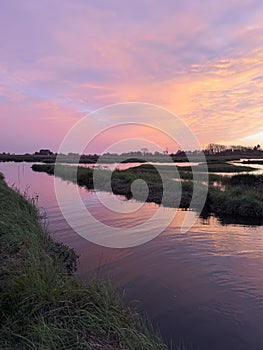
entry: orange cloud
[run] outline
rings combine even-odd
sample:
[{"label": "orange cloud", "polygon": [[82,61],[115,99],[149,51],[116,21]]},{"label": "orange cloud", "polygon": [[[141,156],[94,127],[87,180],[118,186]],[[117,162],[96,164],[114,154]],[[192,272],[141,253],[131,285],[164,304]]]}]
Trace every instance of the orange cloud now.
[{"label": "orange cloud", "polygon": [[[249,135],[260,134],[262,125],[263,61],[263,28],[262,23],[263,5],[255,0],[225,0],[210,2],[198,2],[191,0],[180,2],[168,0],[165,7],[159,1],[135,0],[129,4],[119,1],[84,2],[79,0],[62,4],[50,0],[38,4],[32,0],[18,4],[15,12],[12,2],[6,2],[0,14],[1,44],[0,73],[0,98],[1,118],[6,120],[6,128],[14,138],[17,133],[26,141],[30,136],[33,144],[39,140],[56,147],[69,127],[87,112],[108,104],[129,101],[147,102],[167,108],[180,117],[191,127],[203,145],[212,142],[232,143],[232,140],[244,140]],[[8,146],[5,133],[1,136],[2,145]],[[20,131],[25,124],[29,135],[23,135]]]}]

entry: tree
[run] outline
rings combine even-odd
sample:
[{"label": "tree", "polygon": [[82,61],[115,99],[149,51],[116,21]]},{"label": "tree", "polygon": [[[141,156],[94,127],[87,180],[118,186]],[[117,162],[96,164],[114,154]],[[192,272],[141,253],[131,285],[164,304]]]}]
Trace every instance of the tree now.
[{"label": "tree", "polygon": [[141,148],[141,152],[142,152],[144,156],[149,153],[149,152],[148,148],[144,147],[146,148]]},{"label": "tree", "polygon": [[47,149],[42,149],[38,152],[35,152],[35,155],[53,155],[53,152],[51,150]]},{"label": "tree", "polygon": [[210,143],[207,147],[206,151],[207,150],[210,154],[220,153],[228,149],[227,148],[225,145]]}]

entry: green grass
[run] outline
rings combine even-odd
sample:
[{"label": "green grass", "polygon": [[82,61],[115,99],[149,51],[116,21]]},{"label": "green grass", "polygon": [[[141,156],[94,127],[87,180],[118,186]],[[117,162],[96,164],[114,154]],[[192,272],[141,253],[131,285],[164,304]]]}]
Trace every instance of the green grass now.
[{"label": "green grass", "polygon": [[[239,174],[230,177],[216,174],[209,173],[209,182],[208,195],[204,210],[220,217],[224,215],[238,216],[248,218],[263,218],[263,175]],[[169,190],[163,201],[163,185],[162,180],[158,172],[152,165],[146,164],[140,166],[121,171],[117,170],[112,173],[112,193],[125,195],[128,199],[133,198],[141,201],[141,191],[131,194],[131,185],[133,181],[140,178],[146,182],[149,188],[149,193],[147,201],[159,204],[162,202],[165,206],[172,207],[178,206],[185,209],[189,207],[192,199],[193,189],[192,173],[179,169],[181,179],[182,191],[181,199],[179,198],[180,192],[174,185],[175,183],[172,179],[174,175],[173,171],[170,166],[160,166],[164,174],[164,181]],[[88,168],[78,167],[77,184],[84,185],[88,188],[93,188],[93,170]],[[66,165],[59,165],[57,168],[57,175],[66,180],[75,181],[74,176],[74,168]],[[50,174],[54,174],[54,165],[33,165],[33,170],[40,171],[44,171]],[[98,175],[102,178],[99,182],[100,190],[105,190],[104,183],[105,174],[109,172],[108,170],[100,170]],[[196,203],[192,203],[193,208],[199,208],[198,198]],[[221,164],[222,168],[225,172],[225,164]],[[215,181],[220,187],[214,186]],[[199,184],[200,192],[203,185]],[[220,166],[217,164],[212,164],[216,167]]]},{"label": "green grass", "polygon": [[248,217],[261,218],[263,217],[263,192],[257,191],[257,190],[242,186],[236,186],[225,189],[227,190],[223,191],[219,189],[211,188],[209,191],[209,196],[211,208],[213,212],[219,215],[227,215]]},{"label": "green grass", "polygon": [[[138,167],[132,168],[125,170],[116,170],[112,173],[111,182],[111,190],[114,194],[123,195],[129,199],[133,198],[137,200],[144,200],[143,191],[138,190],[132,193],[131,186],[134,180],[141,179],[145,181],[149,189],[149,193],[146,201],[161,204],[163,197],[163,188],[167,189],[166,193],[164,197],[163,204],[169,207],[175,207],[175,204],[179,204],[181,208],[188,208],[191,201],[193,189],[193,185],[192,181],[188,181],[182,182],[182,196],[177,184],[173,179],[174,173],[170,170],[164,173],[164,184],[157,170],[151,165],[143,165]],[[77,178],[76,177],[76,168],[72,166],[56,164],[56,176],[58,176],[65,180],[74,182],[89,189],[94,189],[93,178],[93,170],[89,168],[78,167]],[[34,164],[31,168],[35,171],[45,172],[51,175],[55,173],[55,168],[54,164]],[[102,170],[97,171],[99,190],[109,190],[106,184],[105,178],[109,174],[109,170]],[[186,176],[186,180],[192,177],[190,176]]]},{"label": "green grass", "polygon": [[73,349],[136,350],[163,350],[168,349],[158,337],[153,334],[137,314],[122,305],[121,300],[109,283],[93,280],[86,286],[73,275],[76,264],[76,256],[74,251],[61,244],[54,242],[40,223],[38,213],[34,201],[25,198],[14,190],[7,186],[0,174],[0,261],[1,265],[0,274],[1,287],[0,294],[0,349],[69,350]]},{"label": "green grass", "polygon": [[244,174],[240,175],[238,175],[232,176],[229,180],[229,184],[233,186],[235,185],[248,186],[251,188],[259,189],[262,190],[263,188],[263,175]]}]

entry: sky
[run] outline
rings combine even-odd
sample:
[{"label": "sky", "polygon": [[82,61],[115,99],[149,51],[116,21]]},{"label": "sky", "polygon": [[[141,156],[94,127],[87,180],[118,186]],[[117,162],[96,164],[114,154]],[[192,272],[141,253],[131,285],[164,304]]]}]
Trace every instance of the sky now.
[{"label": "sky", "polygon": [[[74,124],[91,112],[108,105],[130,101],[148,103],[167,109],[180,118],[188,125],[203,147],[210,143],[257,145],[263,143],[263,0],[168,0],[164,1],[154,0],[41,0],[0,0],[0,152],[33,152],[41,148],[49,148],[57,152],[64,137]],[[93,152],[103,152],[103,146],[99,142],[93,146]]]}]

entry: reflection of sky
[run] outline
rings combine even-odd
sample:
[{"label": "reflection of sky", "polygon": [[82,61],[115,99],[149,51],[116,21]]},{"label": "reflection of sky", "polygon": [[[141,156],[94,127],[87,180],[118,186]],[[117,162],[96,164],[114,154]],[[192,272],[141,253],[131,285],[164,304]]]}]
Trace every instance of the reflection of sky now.
[{"label": "reflection of sky", "polygon": [[[73,2],[48,0],[44,2],[24,1],[17,2],[1,2],[0,25],[1,48],[0,67],[0,114],[2,122],[0,132],[0,151],[33,151],[41,147],[50,147],[56,150],[68,129],[87,112],[111,103],[130,101],[148,102],[167,108],[182,118],[194,131],[203,145],[211,142],[256,144],[261,142],[263,77],[261,72],[263,64],[263,29],[262,25],[263,3],[258,0],[198,1],[188,0],[183,2],[167,0],[164,7],[159,1],[135,0],[129,3],[118,0],[97,2],[78,0]],[[97,145],[93,151],[101,151]]]}]

